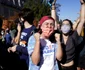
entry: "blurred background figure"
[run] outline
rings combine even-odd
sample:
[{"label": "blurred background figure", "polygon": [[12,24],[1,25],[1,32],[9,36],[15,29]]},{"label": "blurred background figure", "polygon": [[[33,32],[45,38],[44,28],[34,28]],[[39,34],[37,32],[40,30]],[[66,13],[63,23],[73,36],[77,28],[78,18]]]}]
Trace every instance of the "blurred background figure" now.
[{"label": "blurred background figure", "polygon": [[12,45],[12,40],[9,28],[8,27],[5,31],[5,36],[6,44],[8,47]]}]

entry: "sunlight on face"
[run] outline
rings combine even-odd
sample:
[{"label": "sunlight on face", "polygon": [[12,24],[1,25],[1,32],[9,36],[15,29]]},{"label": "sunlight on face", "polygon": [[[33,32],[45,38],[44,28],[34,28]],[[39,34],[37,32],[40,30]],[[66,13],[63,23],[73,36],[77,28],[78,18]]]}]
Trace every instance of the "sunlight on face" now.
[{"label": "sunlight on face", "polygon": [[54,25],[55,25],[53,20],[49,19],[49,20],[44,21],[41,27],[42,33],[44,36],[48,37],[53,33],[54,29]]}]

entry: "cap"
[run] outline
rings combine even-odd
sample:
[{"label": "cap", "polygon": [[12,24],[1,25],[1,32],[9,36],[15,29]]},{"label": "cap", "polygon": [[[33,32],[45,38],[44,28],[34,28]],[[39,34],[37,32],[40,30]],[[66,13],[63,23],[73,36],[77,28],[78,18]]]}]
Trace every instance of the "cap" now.
[{"label": "cap", "polygon": [[48,16],[44,16],[40,19],[39,23],[40,27],[43,23],[43,22],[50,19],[54,21],[55,23],[55,21],[52,17]]}]

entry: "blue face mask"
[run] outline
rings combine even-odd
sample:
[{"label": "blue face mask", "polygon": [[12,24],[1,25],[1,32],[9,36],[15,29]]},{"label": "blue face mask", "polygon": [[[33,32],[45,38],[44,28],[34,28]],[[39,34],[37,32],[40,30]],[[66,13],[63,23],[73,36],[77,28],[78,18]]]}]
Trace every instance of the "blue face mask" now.
[{"label": "blue face mask", "polygon": [[71,28],[71,26],[66,24],[65,24],[61,26],[61,29],[62,33],[66,34],[70,32]]}]

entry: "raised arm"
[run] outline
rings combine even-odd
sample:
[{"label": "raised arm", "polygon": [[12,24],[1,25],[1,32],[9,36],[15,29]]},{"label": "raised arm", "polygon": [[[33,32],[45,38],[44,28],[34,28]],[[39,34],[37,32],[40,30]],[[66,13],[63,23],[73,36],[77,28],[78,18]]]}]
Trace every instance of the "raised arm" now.
[{"label": "raised arm", "polygon": [[55,20],[55,31],[57,28],[57,22],[58,24],[57,20],[56,9],[55,5],[56,1],[57,0],[54,0],[52,4],[51,14],[51,18],[52,16]]},{"label": "raised arm", "polygon": [[80,21],[80,17],[78,17],[78,18],[73,24],[73,30],[76,30],[78,25]]},{"label": "raised arm", "polygon": [[21,26],[22,25],[18,24],[17,29],[18,30],[17,35],[14,40],[15,43],[18,44],[20,39],[21,31]]},{"label": "raised arm", "polygon": [[80,0],[81,4],[81,8],[80,15],[80,21],[77,28],[78,35],[80,35],[85,21],[85,4],[84,0]]}]

